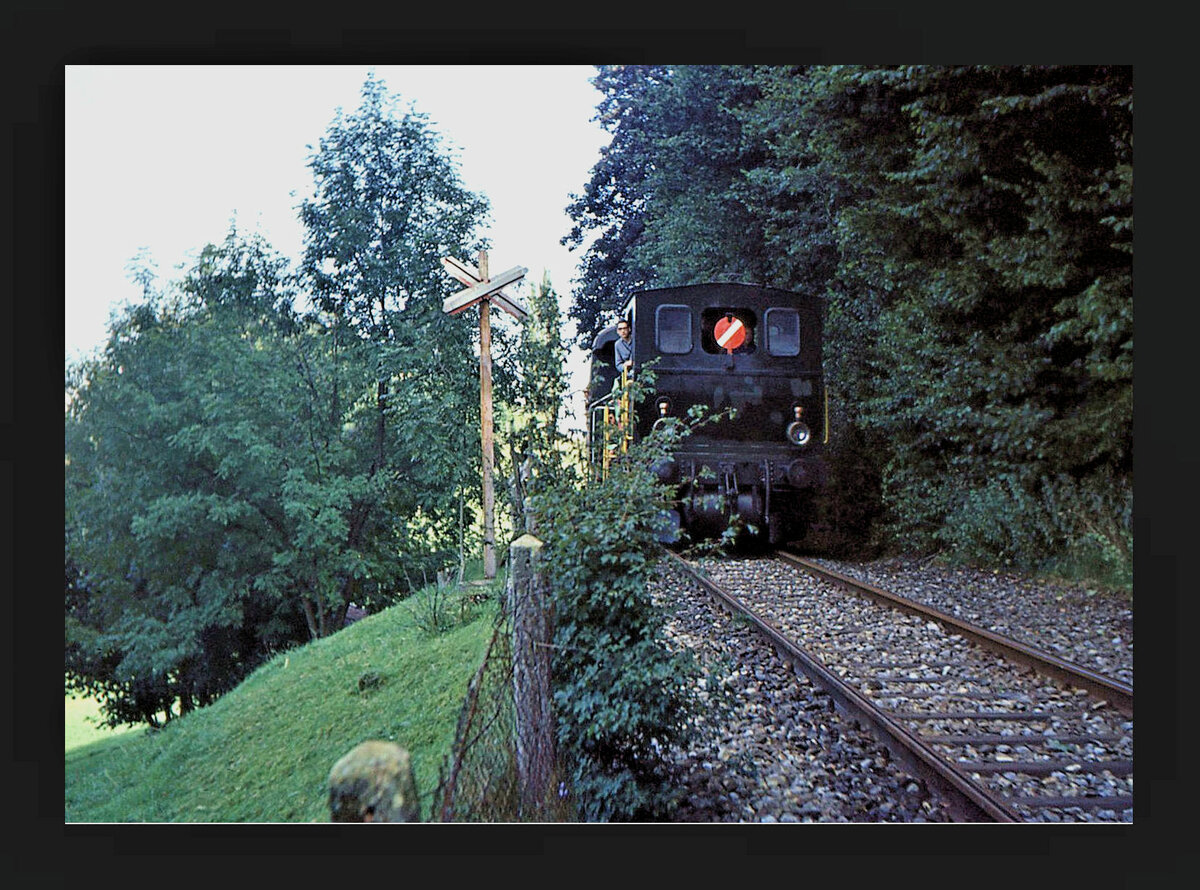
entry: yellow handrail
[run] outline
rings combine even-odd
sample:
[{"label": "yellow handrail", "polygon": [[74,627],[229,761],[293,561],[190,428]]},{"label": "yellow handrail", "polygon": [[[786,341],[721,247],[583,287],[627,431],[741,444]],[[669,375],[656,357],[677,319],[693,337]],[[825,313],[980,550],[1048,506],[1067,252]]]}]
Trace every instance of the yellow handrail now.
[{"label": "yellow handrail", "polygon": [[621,375],[621,394],[619,402],[619,413],[618,422],[623,432],[622,440],[620,444],[621,453],[625,453],[633,439],[633,427],[631,411],[631,399],[628,376],[628,371],[623,368]]},{"label": "yellow handrail", "polygon": [[[589,412],[593,418],[599,412],[602,432],[600,439],[600,467],[602,480],[607,478],[611,463],[616,455],[626,453],[633,439],[633,422],[628,372],[623,369],[621,374],[619,391],[607,394],[591,404]],[[595,423],[592,426],[594,443]]]},{"label": "yellow handrail", "polygon": [[824,420],[824,433],[823,444],[828,444],[830,439],[829,401],[828,388],[823,382],[822,386],[824,398],[824,408],[823,412]]}]

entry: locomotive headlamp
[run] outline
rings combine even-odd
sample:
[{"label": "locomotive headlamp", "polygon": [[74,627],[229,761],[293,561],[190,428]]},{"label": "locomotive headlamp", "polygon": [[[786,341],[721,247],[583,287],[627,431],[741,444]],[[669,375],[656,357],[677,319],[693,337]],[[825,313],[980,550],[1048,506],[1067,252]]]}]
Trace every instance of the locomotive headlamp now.
[{"label": "locomotive headlamp", "polygon": [[786,432],[787,439],[794,445],[802,447],[809,442],[811,435],[810,429],[802,421],[795,421],[788,425]]},{"label": "locomotive headlamp", "polygon": [[799,405],[793,406],[795,420],[788,425],[785,434],[789,442],[796,446],[801,447],[807,445],[811,437],[811,429],[801,420],[803,407]]}]

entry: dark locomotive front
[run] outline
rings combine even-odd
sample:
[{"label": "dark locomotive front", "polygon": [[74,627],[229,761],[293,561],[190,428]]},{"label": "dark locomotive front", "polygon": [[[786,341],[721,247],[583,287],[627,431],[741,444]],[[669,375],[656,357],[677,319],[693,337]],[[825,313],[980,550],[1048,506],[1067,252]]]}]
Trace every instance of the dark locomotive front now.
[{"label": "dark locomotive front", "polygon": [[[677,513],[672,519],[694,539],[720,534],[734,521],[773,543],[801,538],[814,517],[816,497],[826,480],[823,449],[828,440],[827,402],[821,363],[822,302],[817,298],[775,289],[741,284],[706,284],[635,292],[623,310],[633,327],[634,373],[654,359],[655,393],[637,407],[633,437],[647,436],[660,416],[685,417],[692,404],[733,415],[701,427],[684,439],[671,462],[655,468],[661,480],[678,485]],[[594,342],[589,427],[594,430],[617,376],[612,357],[616,326],[601,331]]]}]

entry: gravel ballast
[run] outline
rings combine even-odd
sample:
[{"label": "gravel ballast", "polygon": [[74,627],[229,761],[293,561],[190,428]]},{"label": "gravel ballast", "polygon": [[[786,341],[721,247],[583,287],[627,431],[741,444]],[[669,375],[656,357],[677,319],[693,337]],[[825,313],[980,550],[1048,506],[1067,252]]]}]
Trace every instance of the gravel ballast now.
[{"label": "gravel ballast", "polygon": [[906,558],[863,564],[821,559],[815,561],[843,574],[929,606],[1002,635],[1027,643],[1075,664],[1133,685],[1133,619],[1131,598],[1099,591],[1077,584],[1061,584],[1004,573],[965,568],[942,568]]},{"label": "gravel ballast", "polygon": [[[675,752],[675,780],[683,793],[683,803],[673,819],[688,822],[950,822],[949,806],[896,761],[875,737],[835,710],[829,695],[795,672],[750,627],[731,618],[669,560],[664,560],[653,593],[673,615],[667,629],[670,645],[690,647],[707,666],[723,669],[729,712],[716,708],[701,723],[699,737],[690,750]],[[1090,668],[1124,678],[1132,677],[1131,608],[1117,597],[1005,575],[938,568],[903,561],[861,565],[823,561],[829,567],[988,628],[1012,636]],[[717,583],[741,583],[741,590],[769,589],[793,570],[768,560],[706,562],[706,568]],[[1127,821],[1133,813],[1087,812],[1075,807],[1073,813],[1030,816],[1048,821]],[[1122,740],[1115,751],[1095,751],[1096,760],[1132,752],[1132,723],[1110,727]],[[893,650],[907,645],[912,633],[937,634],[928,628],[903,628]],[[981,671],[1002,680],[1007,666],[998,662]],[[1122,793],[1132,793],[1132,780],[1106,778]],[[1065,778],[1057,775],[1040,783],[1043,794],[1052,786]],[[1018,747],[1000,754],[1025,760],[1025,751]],[[991,782],[1002,786],[1011,779],[999,774]],[[771,618],[777,624],[787,623],[778,615]]]}]

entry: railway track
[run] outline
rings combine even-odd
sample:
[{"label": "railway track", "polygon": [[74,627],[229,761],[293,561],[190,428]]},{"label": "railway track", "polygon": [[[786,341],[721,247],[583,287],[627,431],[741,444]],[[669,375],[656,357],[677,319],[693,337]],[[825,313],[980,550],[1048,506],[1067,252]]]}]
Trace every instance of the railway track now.
[{"label": "railway track", "polygon": [[769,559],[717,561],[699,568],[671,553],[671,557],[725,609],[755,627],[793,667],[827,690],[840,710],[871,729],[900,761],[942,793],[961,821],[1040,822],[1051,809],[1054,821],[1104,821],[1132,821],[1132,687],[930,608],[782,552]]}]

